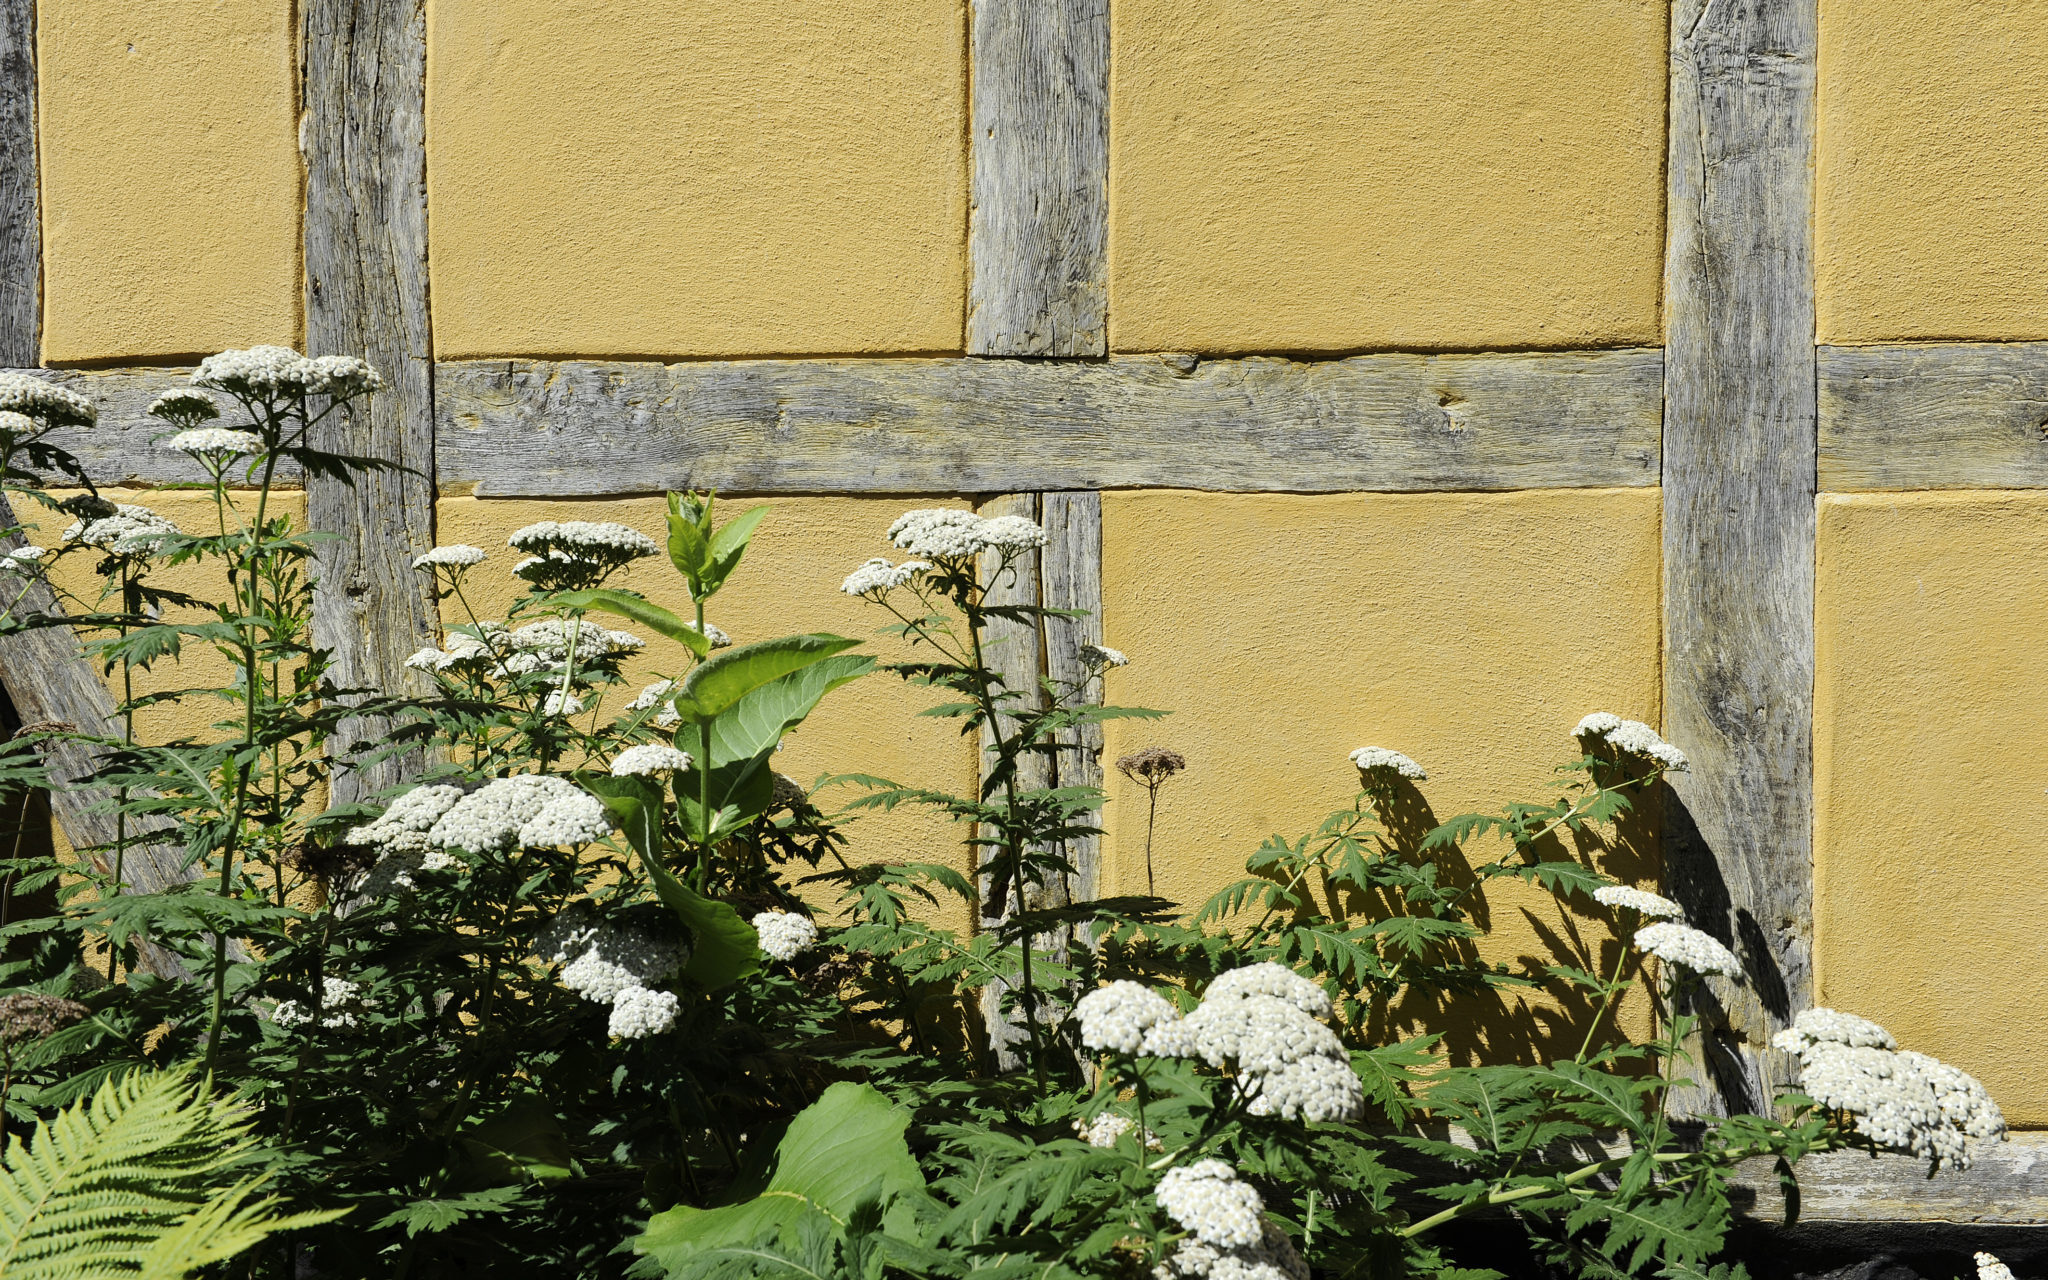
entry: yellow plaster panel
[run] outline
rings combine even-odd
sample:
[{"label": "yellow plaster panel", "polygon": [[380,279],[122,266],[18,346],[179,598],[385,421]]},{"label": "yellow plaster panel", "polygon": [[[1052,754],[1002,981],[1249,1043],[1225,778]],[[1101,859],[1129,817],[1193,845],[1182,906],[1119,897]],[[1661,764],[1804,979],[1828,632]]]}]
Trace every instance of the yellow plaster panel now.
[{"label": "yellow plaster panel", "polygon": [[[177,703],[162,703],[141,710],[135,719],[139,740],[164,743],[180,736],[204,740],[221,738],[212,725],[235,717],[239,705],[206,692],[226,689],[235,679],[234,663],[209,646],[187,642],[177,659],[163,659],[133,676],[136,695],[183,689],[198,691]],[[50,577],[69,609],[118,608],[118,590],[95,573],[101,556],[89,549],[72,550],[52,562]],[[144,492],[105,490],[102,495],[112,500],[143,505],[170,519],[188,533],[209,533],[218,527],[211,494],[196,490],[163,490]],[[225,599],[229,585],[218,561],[152,568],[148,580],[165,589],[207,600]],[[44,547],[58,548],[70,518],[36,507],[28,517],[37,523],[28,540]],[[302,491],[273,492],[267,514],[289,516],[302,527],[305,507]],[[229,498],[242,518],[253,517],[256,494],[248,491],[229,491]],[[202,616],[195,610],[167,610],[167,621],[197,621]],[[108,681],[117,699],[122,693],[119,669]],[[60,499],[72,496],[72,491],[52,491]],[[116,592],[102,604],[102,590]]]},{"label": "yellow plaster panel", "polygon": [[2048,55],[2048,1],[1822,0],[1818,100],[1816,247],[1817,323],[1821,342],[1852,343],[1910,339],[2015,339],[2048,337],[2048,212],[2039,195],[2048,178],[2048,107],[2039,90],[2039,68]]},{"label": "yellow plaster panel", "polygon": [[774,6],[743,0],[630,0],[602,5],[544,0],[435,0],[429,7],[428,140],[435,334],[440,355],[716,355],[956,351],[962,346],[965,291],[965,20],[960,0],[802,0]]},{"label": "yellow plaster panel", "polygon": [[2048,974],[2040,963],[2040,903],[2048,894],[2048,716],[2048,669],[2040,661],[2041,636],[2048,633],[2048,493],[1989,493],[1824,495],[1819,508],[1815,770],[1816,957],[1820,1003],[1877,1019],[1906,1047],[1936,1055],[1980,1077],[2016,1124],[2048,1125],[2048,1085],[2038,1067],[2048,1043]]},{"label": "yellow plaster panel", "polygon": [[190,355],[265,342],[295,344],[299,328],[301,172],[296,140],[295,21],[290,0],[40,0],[37,17],[45,304],[42,339],[44,360],[51,364]]},{"label": "yellow plaster panel", "polygon": [[[1578,755],[1571,728],[1594,709],[1657,722],[1660,714],[1660,495],[1653,489],[1482,494],[1259,496],[1156,492],[1104,494],[1104,638],[1131,656],[1130,666],[1108,673],[1108,701],[1173,712],[1165,721],[1111,721],[1106,759],[1155,743],[1184,753],[1189,770],[1162,788],[1154,855],[1157,891],[1192,908],[1243,872],[1244,859],[1272,832],[1295,838],[1350,801],[1358,779],[1346,755],[1363,744],[1407,752],[1430,772],[1419,793],[1436,821],[1515,800],[1552,800],[1553,766]],[[1145,794],[1110,768],[1105,890],[1144,893]],[[1490,891],[1491,957],[1550,956],[1539,930],[1561,927],[1549,895],[1513,889]],[[1514,1058],[1554,1034],[1548,1004],[1492,1017],[1455,1048]],[[1605,863],[1624,879],[1655,879],[1655,850],[1638,830]],[[1468,847],[1467,858],[1492,860],[1499,845]],[[1604,938],[1600,925],[1581,925],[1588,938]]]},{"label": "yellow plaster panel", "polygon": [[1662,0],[1571,0],[1511,5],[1458,0],[1121,0],[1113,6],[1111,325],[1116,349],[1210,351],[1609,345],[1658,342],[1662,266],[1667,7]]},{"label": "yellow plaster panel", "polygon": [[[708,609],[707,619],[741,644],[797,632],[823,631],[872,641],[866,648],[887,661],[903,657],[901,643],[874,634],[889,619],[879,610],[837,590],[846,573],[873,554],[888,550],[883,533],[906,504],[896,499],[773,498],[759,500],[770,507],[738,572]],[[830,694],[818,711],[787,739],[775,768],[807,786],[823,774],[868,773],[909,784],[972,792],[976,782],[975,746],[958,733],[956,723],[916,715],[939,699],[888,674],[874,674]],[[658,498],[576,502],[443,498],[438,505],[438,541],[482,546],[492,557],[471,574],[470,598],[484,618],[498,618],[523,587],[509,572],[521,555],[505,546],[509,533],[528,523],[550,519],[615,520],[664,540],[663,501]],[[907,808],[855,818],[846,829],[851,859],[920,861],[967,867],[963,830],[940,817]],[[621,583],[688,617],[693,612],[681,579],[663,557],[638,562]],[[675,647],[658,639],[649,644],[651,654],[627,665],[628,682],[614,698],[629,700],[646,681],[683,672],[656,666],[655,658],[673,655]],[[839,786],[815,797],[828,813],[862,792]],[[721,498],[722,520],[755,505],[753,500]],[[948,904],[946,924],[965,929],[966,913]]]}]

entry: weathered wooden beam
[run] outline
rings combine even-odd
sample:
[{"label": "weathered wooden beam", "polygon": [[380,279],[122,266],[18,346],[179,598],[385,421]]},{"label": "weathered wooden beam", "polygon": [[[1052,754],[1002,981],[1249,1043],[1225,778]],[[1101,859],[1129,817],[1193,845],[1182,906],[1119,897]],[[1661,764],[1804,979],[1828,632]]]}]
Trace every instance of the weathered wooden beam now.
[{"label": "weathered wooden beam", "polygon": [[1818,351],[1819,488],[1833,491],[2048,487],[2048,341],[1824,347]]},{"label": "weathered wooden beam", "polygon": [[1662,357],[1654,348],[1597,352],[1367,356],[1307,362],[1275,358],[1116,357],[1102,363],[987,360],[778,360],[661,365],[500,361],[442,364],[436,379],[438,468],[442,486],[489,496],[563,496],[653,492],[695,486],[739,492],[1001,493],[1156,486],[1238,491],[1313,492],[1655,485],[1658,476]]},{"label": "weathered wooden beam", "polygon": [[1734,945],[1752,978],[1741,987],[1718,979],[1699,1003],[1704,1029],[1687,1073],[1701,1085],[1673,1097],[1675,1111],[1702,1115],[1767,1111],[1793,1064],[1767,1045],[1770,1033],[1811,1000],[1811,710],[1813,667],[1815,414],[1811,237],[1815,0],[1772,0],[1740,5],[1683,0],[1672,7],[1664,451],[1665,731],[1691,756],[1692,772],[1674,779],[1676,802],[1668,805],[1664,847],[1670,881],[1695,921]]},{"label": "weathered wooden beam", "polygon": [[[1926,1162],[1901,1155],[1842,1151],[1807,1157],[1796,1166],[1802,1222],[1940,1222],[2026,1226],[2048,1224],[2048,1133],[2018,1132],[2002,1143],[1980,1148],[1970,1169],[1959,1171],[1945,1167],[1930,1179]],[[1770,1162],[1761,1160],[1744,1165],[1738,1172],[1737,1185],[1746,1191],[1744,1214],[1765,1222],[1784,1221],[1784,1200]]]},{"label": "weathered wooden beam", "polygon": [[[17,370],[70,388],[95,401],[100,419],[91,429],[55,431],[49,439],[74,454],[95,486],[142,486],[209,482],[206,471],[185,454],[162,448],[155,442],[174,433],[174,427],[147,414],[148,406],[165,391],[189,385],[190,368],[143,368],[82,371],[27,368]],[[297,463],[281,459],[276,479],[279,484],[295,487],[302,481]],[[243,477],[239,470],[228,475],[231,485]],[[52,475],[52,482],[62,484],[62,478]]]},{"label": "weathered wooden beam", "polygon": [[35,53],[35,0],[0,0],[0,366],[33,366],[40,363],[39,340],[41,289],[39,170],[36,127],[37,77]]},{"label": "weathered wooden beam", "polygon": [[972,165],[966,351],[972,355],[1082,357],[1107,354],[1107,184],[1109,23],[1106,0],[971,0]]},{"label": "weathered wooden beam", "polygon": [[[306,343],[313,354],[362,354],[385,376],[386,389],[322,424],[315,443],[330,451],[381,459],[397,468],[357,474],[347,481],[317,475],[307,478],[308,527],[336,535],[320,549],[313,626],[316,641],[333,648],[337,685],[393,692],[426,690],[418,673],[405,669],[404,658],[437,635],[436,613],[425,579],[411,568],[411,558],[434,543],[433,363],[428,308],[424,123],[424,0],[305,0],[300,6],[306,184],[304,224]],[[335,771],[332,798],[342,804],[393,784],[409,766],[400,758]],[[382,736],[383,725],[368,718],[354,723],[340,750]]]}]

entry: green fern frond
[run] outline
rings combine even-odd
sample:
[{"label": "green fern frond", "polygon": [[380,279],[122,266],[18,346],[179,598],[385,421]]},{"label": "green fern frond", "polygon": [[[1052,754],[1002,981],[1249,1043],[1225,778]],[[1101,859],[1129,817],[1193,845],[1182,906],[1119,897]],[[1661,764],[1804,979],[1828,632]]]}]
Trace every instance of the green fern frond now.
[{"label": "green fern frond", "polygon": [[266,1151],[251,1138],[248,1108],[216,1095],[186,1072],[136,1072],[106,1080],[91,1097],[39,1124],[30,1140],[11,1138],[0,1164],[0,1274],[15,1280],[79,1280],[142,1275],[176,1277],[240,1252],[274,1230],[332,1219],[334,1213],[278,1219],[273,1199],[253,1200],[270,1182]]}]

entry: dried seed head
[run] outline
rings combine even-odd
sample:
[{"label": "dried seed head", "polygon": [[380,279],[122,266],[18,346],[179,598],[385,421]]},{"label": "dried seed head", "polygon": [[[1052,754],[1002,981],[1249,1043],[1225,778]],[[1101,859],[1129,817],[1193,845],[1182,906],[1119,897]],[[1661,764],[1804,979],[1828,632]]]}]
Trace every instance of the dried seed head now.
[{"label": "dried seed head", "polygon": [[1181,754],[1166,748],[1154,746],[1120,757],[1115,765],[1125,776],[1150,786],[1156,786],[1186,769],[1186,760]]}]

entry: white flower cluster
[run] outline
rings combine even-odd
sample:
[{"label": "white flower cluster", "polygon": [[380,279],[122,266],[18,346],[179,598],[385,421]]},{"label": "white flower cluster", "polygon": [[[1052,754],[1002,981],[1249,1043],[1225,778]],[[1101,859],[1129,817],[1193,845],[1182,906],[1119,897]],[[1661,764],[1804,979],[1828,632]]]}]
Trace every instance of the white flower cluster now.
[{"label": "white flower cluster", "polygon": [[123,503],[115,504],[113,513],[74,522],[62,535],[63,541],[95,547],[120,556],[148,555],[154,553],[165,536],[179,532],[175,523],[143,506]]},{"label": "white flower cluster", "polygon": [[673,708],[673,695],[680,689],[680,682],[663,678],[645,686],[635,698],[627,704],[628,710],[641,711],[658,708],[652,721],[657,727],[672,728],[680,723],[680,716]]},{"label": "white flower cluster", "polygon": [[907,512],[890,525],[887,535],[893,545],[922,557],[959,559],[987,550],[1009,553],[1044,546],[1045,534],[1038,524],[1018,515],[986,518],[967,511],[950,508],[923,508]]},{"label": "white flower cluster", "polygon": [[810,918],[799,913],[767,911],[755,915],[751,922],[758,934],[760,949],[775,960],[787,962],[814,945],[818,936],[816,926]]},{"label": "white flower cluster", "polygon": [[[703,625],[702,633],[705,637],[709,648],[714,649],[729,647],[732,643],[730,636],[715,625],[707,621]],[[685,619],[681,625],[691,630],[698,630],[697,624],[692,620]]]},{"label": "white flower cluster", "polygon": [[652,984],[674,977],[688,960],[689,946],[680,940],[631,926],[593,925],[584,912],[562,916],[541,935],[540,948],[544,957],[564,965],[558,977],[565,987],[588,1001],[611,1004],[610,1034],[624,1038],[638,1038],[667,1031],[673,1024],[680,1006],[675,994],[653,989]]},{"label": "white flower cluster", "polygon": [[293,399],[307,394],[345,398],[377,390],[383,385],[381,377],[362,359],[350,356],[306,357],[286,347],[262,345],[246,349],[225,351],[204,359],[190,379],[195,386],[219,389],[255,400]]},{"label": "white flower cluster", "polygon": [[254,433],[232,429],[215,427],[189,429],[177,433],[163,442],[165,448],[212,461],[224,461],[233,457],[260,454],[264,448],[262,439]]},{"label": "white flower cluster", "polygon": [[2015,1280],[2014,1274],[1997,1256],[1987,1252],[1979,1251],[1972,1256],[1978,1271],[1978,1280]]},{"label": "white flower cluster", "polygon": [[1204,1159],[1191,1165],[1169,1168],[1154,1189],[1154,1198],[1169,1217],[1203,1243],[1220,1248],[1235,1249],[1256,1245],[1263,1237],[1263,1203],[1255,1188],[1238,1180],[1234,1168],[1219,1159]]},{"label": "white flower cluster", "polygon": [[1364,1111],[1363,1088],[1337,1036],[1319,1020],[1332,1012],[1328,996],[1317,984],[1273,962],[1263,962],[1227,972],[1212,982],[1196,1009],[1181,1019],[1163,998],[1137,983],[1116,981],[1084,996],[1074,1007],[1084,1046],[1100,1050],[1157,1057],[1199,1058],[1213,1067],[1235,1069],[1250,1099],[1251,1113],[1312,1122],[1355,1119]]},{"label": "white flower cluster", "polygon": [[1399,752],[1376,746],[1365,746],[1352,751],[1349,758],[1362,773],[1369,773],[1376,770],[1390,771],[1397,776],[1414,780],[1427,780],[1426,771],[1414,760]]},{"label": "white flower cluster", "polygon": [[1609,885],[1595,889],[1591,896],[1602,906],[1634,910],[1644,916],[1654,918],[1683,919],[1684,909],[1672,900],[1657,894],[1626,885]]},{"label": "white flower cluster", "polygon": [[602,803],[567,779],[546,775],[521,775],[495,780],[462,797],[437,820],[427,833],[427,843],[435,847],[466,850],[474,853],[584,843],[601,838],[611,830],[611,819]]},{"label": "white flower cluster", "polygon": [[547,662],[566,661],[572,641],[580,663],[628,654],[644,648],[644,641],[631,633],[608,629],[595,623],[579,620],[547,619],[523,626],[511,632],[506,639],[515,651],[533,654]]},{"label": "white flower cluster", "polygon": [[542,707],[542,715],[550,717],[558,716],[569,717],[580,713],[586,708],[583,700],[573,692],[562,690],[554,690],[547,694]]},{"label": "white flower cluster", "polygon": [[1673,772],[1689,772],[1689,762],[1681,751],[1667,742],[1653,729],[1643,722],[1624,719],[1611,713],[1597,712],[1585,716],[1574,729],[1574,737],[1598,737],[1619,752],[1648,759]]},{"label": "white flower cluster", "polygon": [[0,557],[0,572],[15,573],[26,575],[31,574],[36,563],[48,553],[45,548],[31,545],[27,545],[16,549]]},{"label": "white flower cluster", "polygon": [[408,667],[423,670],[444,671],[466,662],[496,665],[496,654],[491,643],[467,632],[449,633],[446,648],[426,647],[409,656],[404,663]]},{"label": "white flower cluster", "polygon": [[218,405],[213,398],[205,392],[194,388],[177,388],[160,395],[146,409],[147,414],[177,425],[188,426],[220,417]]},{"label": "white flower cluster", "polygon": [[346,839],[352,844],[378,847],[384,854],[425,853],[433,847],[427,834],[444,815],[464,797],[464,788],[451,785],[428,785],[415,788],[394,799],[384,814],[372,822],[349,830]]},{"label": "white flower cluster", "polygon": [[1078,656],[1083,665],[1093,668],[1120,668],[1129,664],[1130,658],[1120,650],[1090,643],[1085,643],[1079,647]]},{"label": "white flower cluster", "polygon": [[1717,975],[1738,980],[1744,975],[1740,963],[1730,950],[1711,935],[1687,925],[1661,920],[1638,929],[1633,938],[1634,945],[1663,961],[1705,975]]},{"label": "white flower cluster", "polygon": [[664,744],[639,744],[623,750],[613,761],[610,770],[612,777],[647,776],[660,776],[686,770],[691,766],[691,758],[688,753]]},{"label": "white flower cluster", "polygon": [[656,553],[659,548],[651,538],[625,525],[613,522],[571,521],[542,521],[519,528],[507,539],[510,546],[534,557],[514,569],[530,580],[542,575],[542,567],[548,565],[572,568],[580,564],[608,570]]},{"label": "white flower cluster", "polygon": [[1120,1137],[1135,1128],[1135,1122],[1131,1118],[1115,1112],[1106,1111],[1087,1121],[1076,1118],[1071,1123],[1077,1135],[1090,1146],[1098,1148],[1113,1148]]},{"label": "white flower cluster", "polygon": [[1262,1239],[1253,1245],[1223,1250],[1197,1239],[1182,1239],[1173,1254],[1154,1269],[1155,1280],[1310,1280],[1310,1270],[1285,1232],[1269,1220],[1262,1220]]},{"label": "white flower cluster", "polygon": [[1929,1055],[1893,1048],[1895,1041],[1884,1028],[1866,1019],[1823,1008],[1803,1011],[1789,1028],[1774,1035],[1772,1045],[1800,1057],[1802,1090],[1825,1107],[1851,1114],[1857,1131],[1878,1145],[1966,1169],[1979,1145],[2002,1140],[2007,1127],[2001,1110],[1976,1078]]},{"label": "white flower cluster", "polygon": [[867,561],[844,579],[841,588],[844,593],[855,597],[883,593],[909,583],[917,574],[928,571],[934,566],[923,560],[908,560],[899,565],[892,565],[886,558],[876,557]]},{"label": "white flower cluster", "polygon": [[289,1029],[311,1023],[317,1015],[321,1026],[332,1029],[353,1029],[358,1025],[352,1008],[361,1009],[369,1007],[369,1002],[360,997],[360,984],[332,976],[323,979],[323,995],[317,1009],[308,1009],[300,1000],[290,999],[279,1002],[271,1012],[270,1020],[281,1028]]},{"label": "white flower cluster", "polygon": [[97,422],[97,410],[89,399],[69,389],[27,374],[12,372],[0,372],[0,409],[22,415],[32,420],[39,428],[62,426],[90,427]]},{"label": "white flower cluster", "polygon": [[411,566],[417,570],[429,570],[441,567],[460,569],[472,567],[487,558],[485,552],[480,548],[465,544],[452,544],[444,546],[437,546],[414,558]]},{"label": "white flower cluster", "polygon": [[1128,980],[1115,980],[1090,992],[1077,1001],[1073,1012],[1079,1026],[1082,1045],[1090,1049],[1133,1055],[1142,1052],[1147,1032],[1160,1023],[1176,1021],[1178,1016],[1172,1005],[1148,987]]}]

